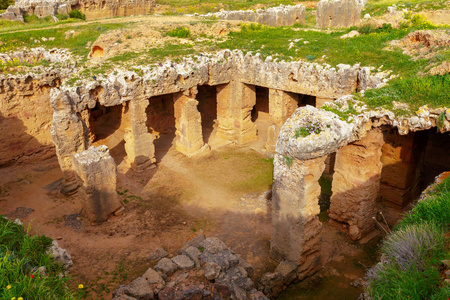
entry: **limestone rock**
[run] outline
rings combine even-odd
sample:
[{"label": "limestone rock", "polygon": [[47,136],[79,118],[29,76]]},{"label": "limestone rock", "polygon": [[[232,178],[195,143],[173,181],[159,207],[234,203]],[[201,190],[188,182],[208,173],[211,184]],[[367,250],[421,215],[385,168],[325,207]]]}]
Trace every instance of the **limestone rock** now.
[{"label": "limestone rock", "polygon": [[163,258],[155,265],[154,270],[162,272],[163,275],[169,276],[175,272],[178,268],[176,264],[171,260],[167,258]]},{"label": "limestone rock", "polygon": [[6,20],[22,22],[24,22],[24,19],[19,7],[13,6],[9,6],[6,10],[6,11],[1,14],[0,13],[0,18],[2,18]]},{"label": "limestone rock", "polygon": [[203,267],[204,271],[204,275],[208,280],[212,280],[216,279],[219,275],[222,268],[217,264],[213,262],[209,263],[205,263]]},{"label": "limestone rock", "polygon": [[287,6],[281,5],[277,7],[272,7],[265,9],[257,9],[256,11],[250,10],[228,11],[223,11],[219,12],[209,15],[205,15],[205,17],[209,17],[214,16],[220,19],[229,20],[237,20],[251,22],[256,22],[258,23],[276,27],[281,26],[291,26],[296,23],[305,24],[305,8],[302,4],[298,4],[293,6]]},{"label": "limestone rock", "polygon": [[[318,157],[322,157],[335,151],[342,146],[346,144],[348,140],[352,137],[353,127],[346,122],[341,120],[338,116],[331,112],[317,109],[311,106],[305,106],[297,109],[293,115],[288,119],[281,129],[279,134],[276,148],[276,152],[281,155],[304,160]],[[311,133],[304,137],[300,134],[300,131],[312,126],[317,126],[319,133]]]},{"label": "limestone rock", "polygon": [[172,260],[177,266],[180,270],[188,270],[193,268],[194,267],[194,263],[188,256],[184,255],[179,255],[174,257],[173,256]]},{"label": "limestone rock", "polygon": [[217,238],[213,237],[212,238],[208,238],[203,241],[199,244],[199,246],[204,248],[204,251],[208,252],[212,254],[216,254],[224,250],[228,250],[227,246],[221,241]]},{"label": "limestone rock", "polygon": [[334,27],[348,27],[355,26],[359,25],[360,21],[361,13],[361,4],[356,0],[321,0],[317,5],[316,17],[316,21],[317,27],[321,28]]},{"label": "limestone rock", "polygon": [[64,269],[67,270],[73,266],[73,262],[72,262],[70,254],[64,249],[60,247],[57,241],[53,241],[52,244],[48,250],[49,255],[54,258],[57,262],[61,263]]},{"label": "limestone rock", "polygon": [[73,154],[73,160],[74,168],[83,185],[83,198],[82,202],[84,211],[90,221],[100,223],[104,221],[112,214],[122,207],[116,191],[116,184],[117,176],[116,165],[113,158],[110,156],[108,148],[104,146],[95,147],[91,146],[88,150]]},{"label": "limestone rock", "polygon": [[188,247],[187,249],[183,250],[181,250],[181,253],[184,254],[194,261],[194,263],[196,267],[200,267],[200,262],[199,258],[201,254],[200,250],[198,248],[192,247]]}]

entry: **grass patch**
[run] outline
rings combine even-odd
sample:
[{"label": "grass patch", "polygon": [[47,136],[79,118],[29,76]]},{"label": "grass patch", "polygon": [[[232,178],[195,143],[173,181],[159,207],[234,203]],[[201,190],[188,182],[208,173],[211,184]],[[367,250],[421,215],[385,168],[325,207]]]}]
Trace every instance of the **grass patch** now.
[{"label": "grass patch", "polygon": [[167,36],[174,37],[183,38],[187,38],[191,35],[190,32],[189,28],[185,27],[179,27],[177,28],[172,30],[166,33]]},{"label": "grass patch", "polygon": [[440,106],[450,107],[450,100],[449,96],[450,84],[450,74],[445,74],[447,75],[427,76],[419,77],[399,78],[392,80],[388,86],[378,89],[367,90],[362,100],[368,104],[371,108],[382,106],[392,108],[392,102],[395,101],[409,103],[414,111],[419,107],[426,104],[432,107],[442,107]]},{"label": "grass patch", "polygon": [[450,229],[450,178],[446,178],[440,185],[435,188],[432,194],[425,199],[418,202],[415,206],[400,222],[393,232],[384,240],[382,248],[382,261],[367,272],[368,285],[365,292],[372,299],[447,299],[450,295],[449,285],[444,282],[439,272],[439,267],[441,260],[450,258],[449,250],[444,235]]},{"label": "grass patch", "polygon": [[[24,299],[76,299],[67,286],[68,278],[58,276],[62,271],[62,267],[53,260],[46,252],[52,240],[44,236],[32,236],[20,225],[11,222],[0,216],[0,299],[17,299],[21,297]],[[36,269],[43,266],[46,267],[47,276],[44,276]]]}]

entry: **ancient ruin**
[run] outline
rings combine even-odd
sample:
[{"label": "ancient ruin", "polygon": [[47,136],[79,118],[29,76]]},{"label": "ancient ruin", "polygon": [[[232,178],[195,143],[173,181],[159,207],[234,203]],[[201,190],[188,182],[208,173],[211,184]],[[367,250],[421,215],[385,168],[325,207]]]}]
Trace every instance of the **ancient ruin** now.
[{"label": "ancient ruin", "polygon": [[305,24],[305,7],[301,3],[293,6],[287,6],[281,5],[277,7],[271,7],[267,9],[259,9],[255,11],[251,10],[229,11],[223,11],[212,14],[203,15],[203,17],[209,18],[214,17],[225,20],[235,20],[249,22],[254,22],[265,25],[278,27],[281,26],[291,26],[297,23],[301,24]]},{"label": "ancient ruin", "polygon": [[16,1],[14,5],[9,6],[5,12],[0,14],[0,18],[13,21],[24,22],[23,15],[35,15],[39,18],[43,18],[49,16],[54,18],[58,14],[68,14],[72,10],[77,9],[84,13],[88,20],[95,19],[116,17],[117,16],[142,15],[148,14],[154,5],[154,0],[132,1],[120,1],[116,2],[106,1],[84,1],[72,0],[66,1],[44,0],[26,0],[22,1]]},{"label": "ancient ruin", "polygon": [[[0,183],[0,207],[9,207],[4,216],[18,224],[37,208],[44,217],[43,227],[54,236],[52,250],[67,270],[72,264],[78,269],[95,268],[89,252],[96,251],[95,259],[114,262],[106,268],[101,265],[92,273],[112,275],[122,281],[107,286],[99,275],[97,280],[104,288],[92,297],[113,293],[113,299],[283,299],[283,290],[293,283],[320,277],[335,249],[340,253],[374,241],[390,231],[438,174],[450,170],[450,109],[443,103],[429,105],[392,101],[382,107],[364,100],[373,90],[382,91],[392,82],[417,88],[414,79],[404,83],[401,76],[408,76],[361,60],[367,55],[351,57],[324,39],[325,34],[338,45],[351,44],[362,35],[369,40],[373,35],[347,28],[359,25],[364,0],[320,0],[316,11],[306,10],[304,4],[243,11],[221,11],[204,15],[173,17],[155,16],[145,24],[146,17],[128,18],[120,24],[110,20],[70,25],[70,32],[51,27],[47,35],[37,38],[33,34],[39,27],[15,32],[14,43],[43,47],[16,47],[0,56],[0,167],[4,169]],[[447,31],[433,29],[407,32],[402,29],[397,40],[383,41],[383,52],[394,51],[402,65],[415,64],[418,58],[431,60],[428,66],[420,69],[420,75],[448,80],[447,48],[450,44]],[[84,12],[88,19],[146,14],[156,5],[154,1],[102,2],[18,1],[1,15],[3,19],[24,21],[23,16],[33,14],[40,18],[68,13],[75,8]],[[77,253],[73,258],[58,246],[57,239],[66,249],[64,231],[72,230],[71,242]],[[276,40],[272,44],[258,45],[257,36]],[[381,102],[388,96],[402,97],[388,90],[376,98]],[[393,26],[381,25],[372,32],[387,33]],[[54,48],[51,43],[74,44],[71,49]],[[239,21],[260,23],[267,26],[243,26]],[[315,13],[316,26],[305,29],[310,19]],[[351,64],[340,63],[334,55],[345,57]],[[220,238],[205,237],[205,228]],[[79,293],[83,292],[84,277],[80,277]],[[215,45],[209,40],[216,34],[220,37]],[[350,284],[361,286],[358,275]],[[338,236],[346,241],[344,247],[336,241]],[[330,274],[339,273],[334,267],[329,267]],[[349,263],[342,254],[341,265]],[[45,272],[37,265],[33,272]],[[122,263],[133,270],[124,271]],[[232,40],[240,33],[242,40]],[[286,53],[275,54],[274,48]]]},{"label": "ancient ruin", "polygon": [[348,27],[355,26],[359,25],[361,17],[361,10],[362,6],[360,2],[356,0],[321,0],[317,5],[316,20],[317,26],[321,28],[334,27]]}]

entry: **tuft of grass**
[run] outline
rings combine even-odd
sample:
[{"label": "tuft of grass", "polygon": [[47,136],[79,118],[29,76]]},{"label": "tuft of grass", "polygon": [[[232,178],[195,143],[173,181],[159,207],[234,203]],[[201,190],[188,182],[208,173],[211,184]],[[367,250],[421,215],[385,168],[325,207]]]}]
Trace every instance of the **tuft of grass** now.
[{"label": "tuft of grass", "polygon": [[177,27],[177,28],[170,31],[166,33],[166,35],[171,37],[186,38],[190,37],[191,34],[189,28],[185,27]]},{"label": "tuft of grass", "polygon": [[[31,236],[28,231],[24,230],[23,226],[13,223],[0,215],[0,299],[17,299],[21,297],[25,299],[76,299],[67,286],[68,278],[58,276],[62,271],[62,266],[54,261],[46,252],[52,240],[44,236]],[[40,273],[37,269],[45,265],[47,277]]]},{"label": "tuft of grass", "polygon": [[69,12],[69,17],[75,19],[86,20],[86,18],[85,14],[78,10],[79,9],[74,9]]}]

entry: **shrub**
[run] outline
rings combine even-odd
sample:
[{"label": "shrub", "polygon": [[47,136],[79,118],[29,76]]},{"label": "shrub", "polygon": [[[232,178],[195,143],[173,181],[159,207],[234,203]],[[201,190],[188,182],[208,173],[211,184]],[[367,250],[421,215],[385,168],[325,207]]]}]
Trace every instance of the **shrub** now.
[{"label": "shrub", "polygon": [[376,32],[377,29],[375,25],[370,23],[368,23],[361,26],[357,29],[360,34],[367,34],[371,33]]},{"label": "shrub", "polygon": [[66,14],[58,14],[57,13],[56,18],[60,20],[65,20],[69,18],[70,17]]},{"label": "shrub", "polygon": [[79,9],[75,9],[69,12],[69,17],[71,18],[85,20],[86,18],[85,14],[78,10]]},{"label": "shrub", "polygon": [[190,32],[189,28],[185,27],[179,27],[177,28],[172,30],[168,32],[167,33],[168,36],[173,37],[186,38],[190,36]]}]

